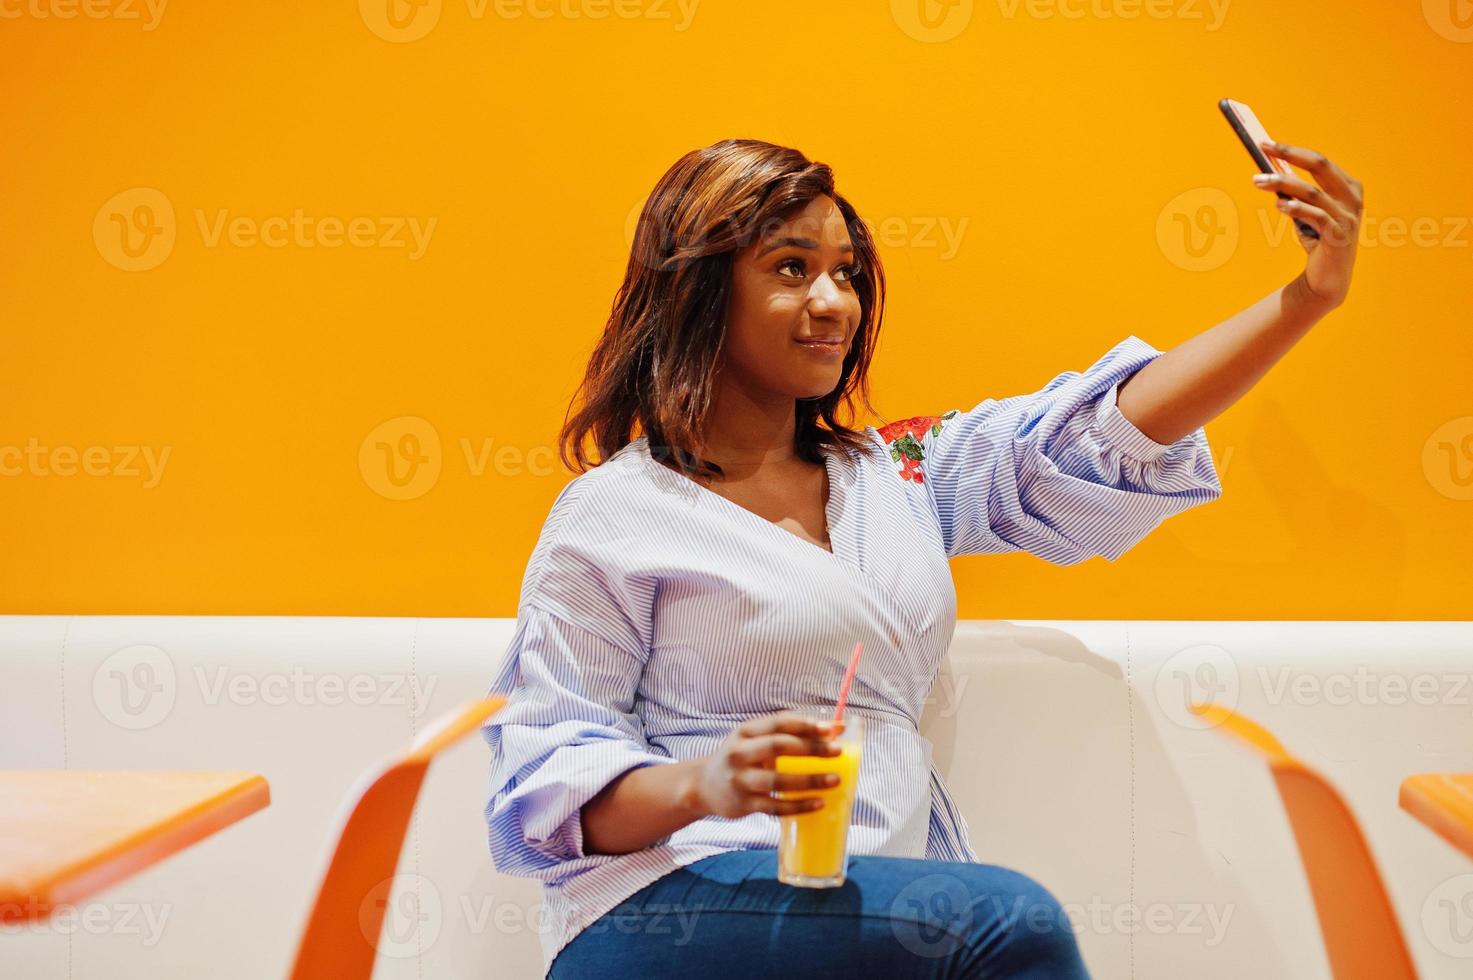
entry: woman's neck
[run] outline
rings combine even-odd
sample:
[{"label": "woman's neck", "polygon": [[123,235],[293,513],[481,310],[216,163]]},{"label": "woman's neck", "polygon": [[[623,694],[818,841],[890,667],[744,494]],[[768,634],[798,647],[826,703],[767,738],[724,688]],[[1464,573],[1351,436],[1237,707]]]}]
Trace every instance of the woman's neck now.
[{"label": "woman's neck", "polygon": [[773,396],[771,392],[756,393],[736,384],[719,385],[711,407],[705,432],[707,458],[729,471],[734,468],[750,471],[769,465],[787,463],[795,459],[796,401],[792,396]]}]

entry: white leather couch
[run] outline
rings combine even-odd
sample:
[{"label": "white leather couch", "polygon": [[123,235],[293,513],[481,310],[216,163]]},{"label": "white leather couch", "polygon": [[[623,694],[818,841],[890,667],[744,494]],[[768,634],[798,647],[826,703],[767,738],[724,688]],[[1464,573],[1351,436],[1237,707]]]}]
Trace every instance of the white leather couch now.
[{"label": "white leather couch", "polygon": [[[1400,778],[1416,771],[1473,771],[1473,623],[964,621],[957,628],[950,665],[928,710],[925,729],[966,814],[980,858],[1028,872],[1070,909],[1088,965],[1097,978],[1328,978],[1311,899],[1285,815],[1265,766],[1184,710],[1186,685],[1251,715],[1334,781],[1355,811],[1374,851],[1419,969],[1426,978],[1473,977],[1473,862],[1397,808]],[[405,746],[428,718],[484,693],[513,627],[512,620],[363,618],[0,616],[0,767],[218,769],[260,771],[272,785],[269,808],[98,896],[90,910],[41,926],[6,927],[0,937],[0,977],[265,979],[284,975],[340,810],[365,770]],[[434,763],[403,853],[376,977],[539,978],[537,884],[496,874],[487,855],[482,814],[488,752],[474,736]]]}]

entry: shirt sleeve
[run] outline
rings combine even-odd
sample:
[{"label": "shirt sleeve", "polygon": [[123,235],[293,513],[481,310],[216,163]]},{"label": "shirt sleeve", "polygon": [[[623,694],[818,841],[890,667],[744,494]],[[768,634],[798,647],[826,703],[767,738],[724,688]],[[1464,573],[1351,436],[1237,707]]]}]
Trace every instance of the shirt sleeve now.
[{"label": "shirt sleeve", "polygon": [[1072,565],[1098,555],[1114,561],[1170,516],[1219,497],[1223,490],[1201,427],[1170,444],[1157,443],[1138,429],[1118,410],[1119,385],[1163,352],[1133,335],[1120,342],[1084,372],[1064,371],[1034,393],[983,401],[972,409],[890,424],[879,430],[902,477],[926,486],[947,557],[1023,550],[1059,565]]},{"label": "shirt sleeve", "polygon": [[632,768],[676,761],[648,746],[633,702],[645,659],[640,651],[533,604],[523,604],[515,633],[490,693],[508,695],[508,702],[482,729],[491,750],[491,788],[486,810],[490,851],[499,872],[549,880],[600,860],[585,853],[580,808],[615,777]]}]

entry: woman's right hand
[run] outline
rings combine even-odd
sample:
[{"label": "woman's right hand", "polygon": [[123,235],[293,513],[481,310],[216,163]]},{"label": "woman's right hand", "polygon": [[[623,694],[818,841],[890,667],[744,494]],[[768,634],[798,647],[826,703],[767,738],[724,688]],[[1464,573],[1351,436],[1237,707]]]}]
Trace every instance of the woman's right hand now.
[{"label": "woman's right hand", "polygon": [[838,756],[842,750],[830,739],[826,726],[800,715],[786,712],[747,719],[728,735],[715,754],[706,759],[698,780],[697,793],[702,811],[710,815],[736,819],[754,812],[782,815],[810,812],[824,805],[820,798],[780,799],[770,795],[775,791],[828,789],[837,784],[839,776],[829,773],[812,774],[776,773],[774,760],[780,755]]}]

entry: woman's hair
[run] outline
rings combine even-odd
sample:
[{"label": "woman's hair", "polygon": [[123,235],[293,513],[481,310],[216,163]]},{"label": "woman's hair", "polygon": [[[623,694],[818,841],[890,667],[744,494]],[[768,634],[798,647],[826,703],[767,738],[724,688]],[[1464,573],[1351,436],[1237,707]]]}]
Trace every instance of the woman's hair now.
[{"label": "woman's hair", "polygon": [[796,400],[795,453],[810,462],[822,462],[821,446],[874,450],[864,433],[841,424],[835,414],[842,404],[852,420],[854,394],[870,412],[867,374],[883,313],[884,275],[870,230],[847,199],[836,193],[831,169],[796,150],[756,140],[732,138],[686,154],[665,173],[648,196],[638,222],[625,275],[603,333],[592,354],[580,390],[583,406],[565,422],[558,438],[562,463],[581,473],[590,467],[584,444],[590,433],[599,453],[598,465],[633,440],[637,422],[655,458],[672,458],[684,472],[722,475],[719,465],[701,458],[705,453],[704,426],[714,395],[714,375],[725,340],[735,254],[823,194],[834,199],[846,223],[860,272],[851,281],[862,307],[859,323],[835,389],[822,397]]}]

